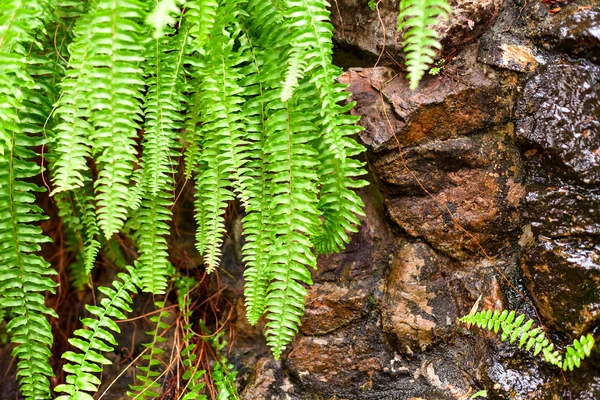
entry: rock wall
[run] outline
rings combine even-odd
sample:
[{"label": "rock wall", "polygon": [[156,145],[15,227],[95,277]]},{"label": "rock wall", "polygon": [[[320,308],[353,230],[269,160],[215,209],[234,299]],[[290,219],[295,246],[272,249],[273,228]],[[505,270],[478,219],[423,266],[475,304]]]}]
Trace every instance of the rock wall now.
[{"label": "rock wall", "polygon": [[[586,360],[579,371],[564,374],[530,355],[481,332],[472,332],[457,323],[481,296],[481,306],[490,309],[512,309],[535,318],[538,313],[552,340],[561,347],[582,333],[597,333],[600,305],[600,6],[596,0],[575,2],[499,0],[453,0],[453,17],[438,27],[443,45],[444,66],[439,76],[427,76],[414,93],[395,62],[401,62],[400,33],[395,31],[398,1],[381,1],[379,12],[370,10],[366,0],[335,0],[332,7],[335,38],[349,67],[341,79],[348,84],[365,130],[359,137],[366,146],[371,185],[361,193],[367,211],[360,230],[343,253],[320,258],[299,335],[279,362],[274,361],[265,346],[261,327],[249,328],[245,319],[240,285],[241,269],[232,255],[226,265],[232,277],[228,296],[235,300],[231,316],[236,338],[231,357],[239,369],[244,399],[465,399],[467,394],[486,388],[491,399],[600,399],[599,356]],[[359,68],[372,64],[384,49],[378,68]],[[229,254],[236,254],[234,239]]]}]

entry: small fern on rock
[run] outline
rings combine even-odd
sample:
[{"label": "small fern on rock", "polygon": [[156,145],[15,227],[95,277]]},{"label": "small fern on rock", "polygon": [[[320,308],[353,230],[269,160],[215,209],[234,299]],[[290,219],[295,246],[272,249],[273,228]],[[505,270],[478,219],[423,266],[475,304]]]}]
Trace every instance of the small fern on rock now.
[{"label": "small fern on rock", "polygon": [[595,341],[591,334],[585,335],[579,339],[575,339],[572,345],[568,347],[565,352],[561,353],[557,350],[540,327],[533,327],[534,322],[530,318],[526,323],[524,314],[516,316],[515,312],[505,310],[501,312],[497,311],[486,310],[465,316],[460,319],[461,322],[474,325],[497,333],[501,332],[500,340],[504,341],[508,340],[512,344],[519,338],[518,347],[524,348],[528,351],[532,349],[535,356],[541,353],[545,361],[565,370],[572,370],[579,367],[581,362],[584,358],[589,357],[594,346]]},{"label": "small fern on rock", "polygon": [[447,18],[449,12],[451,12],[451,7],[446,0],[401,0],[400,5],[400,12],[398,18],[398,31],[406,30],[403,47],[406,54],[406,63],[411,89],[416,89],[420,80],[433,62],[437,50],[441,49],[441,43],[437,40],[438,34],[433,28],[439,18]]}]

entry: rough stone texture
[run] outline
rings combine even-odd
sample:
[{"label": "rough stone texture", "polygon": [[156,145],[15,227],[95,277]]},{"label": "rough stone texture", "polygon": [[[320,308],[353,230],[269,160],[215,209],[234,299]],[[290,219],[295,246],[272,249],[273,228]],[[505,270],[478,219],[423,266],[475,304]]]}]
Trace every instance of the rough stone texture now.
[{"label": "rough stone texture", "polygon": [[541,313],[548,321],[562,330],[578,337],[595,324],[600,317],[600,294],[598,290],[600,286],[600,243],[588,239],[576,238],[565,238],[557,239],[540,236],[532,249],[527,252],[523,262],[524,276],[535,299]]},{"label": "rough stone texture", "polygon": [[[379,3],[379,17],[376,10],[370,10],[367,0],[337,0],[331,3],[331,16],[334,27],[334,40],[343,47],[350,47],[366,53],[374,57],[378,57],[384,47],[390,54],[392,58],[398,61],[403,59],[402,46],[402,38],[405,33],[396,31],[399,6],[398,1],[384,1]],[[438,33],[446,53],[454,49],[459,48],[475,39],[491,26],[501,9],[504,0],[450,0],[453,11],[447,20],[441,20],[435,29]],[[387,58],[387,64],[391,63],[393,59]]]},{"label": "rough stone texture", "polygon": [[417,90],[411,91],[407,80],[390,68],[354,69],[346,72],[340,81],[350,84],[349,90],[354,94],[353,99],[358,103],[353,112],[362,117],[361,123],[366,129],[361,134],[361,139],[374,152],[398,148],[389,125],[391,125],[401,145],[414,144],[435,138],[443,140],[467,134],[508,120],[511,113],[514,96],[514,86],[517,82],[515,75],[488,69],[476,63],[476,48],[468,48],[451,63],[447,66],[448,74],[455,78],[443,79],[427,76]]},{"label": "rough stone texture", "polygon": [[542,46],[547,47],[551,46],[555,48],[566,52],[573,56],[586,58],[596,64],[600,64],[600,6],[587,4],[585,5],[571,7],[545,20],[543,24],[540,24],[534,37]]},{"label": "rough stone texture", "polygon": [[566,167],[570,173],[586,183],[600,183],[600,68],[584,61],[573,64],[553,64],[539,70],[535,76],[528,81],[518,107],[518,124],[517,134],[530,145],[542,149],[552,158],[556,159],[554,163]]},{"label": "rough stone texture", "polygon": [[[558,3],[563,11],[553,15],[542,1],[463,1],[457,9],[461,17],[440,28],[446,51],[457,49],[438,76],[426,76],[417,90],[410,91],[401,71],[387,61],[372,69],[384,39],[376,13],[369,10],[366,0],[339,0],[331,5],[336,38],[358,68],[348,68],[341,80],[349,85],[364,128],[359,137],[367,148],[371,185],[362,192],[367,215],[345,252],[320,258],[299,335],[277,364],[261,346],[260,327],[252,331],[239,322],[234,326],[251,334],[241,337],[239,356],[234,345],[232,358],[240,368],[245,399],[415,399],[460,399],[485,387],[489,399],[596,399],[600,391],[597,355],[585,361],[577,373],[567,373],[568,389],[560,372],[531,354],[499,341],[495,335],[465,328],[456,320],[469,312],[479,297],[479,309],[514,309],[535,319],[534,305],[556,346],[564,346],[580,333],[599,333],[600,241],[599,86],[595,36],[597,1]],[[379,3],[387,38],[386,49],[401,63],[398,34],[394,31],[398,2]],[[243,318],[240,304],[236,304],[236,318]],[[467,232],[458,227],[447,209]],[[472,238],[482,245],[488,259]]]},{"label": "rough stone texture", "polygon": [[600,177],[600,68],[584,60],[568,63],[554,63],[539,69],[527,82],[517,110],[517,136],[523,143],[524,157],[527,173],[525,179],[526,195],[523,209],[532,234],[524,249],[522,264],[525,282],[541,314],[555,327],[573,336],[579,336],[597,324],[600,295],[597,289],[600,277],[600,244],[598,240],[600,229],[600,199],[597,187]]},{"label": "rough stone texture", "polygon": [[448,339],[457,316],[457,312],[452,296],[440,271],[447,269],[450,263],[448,259],[439,256],[426,245],[422,243],[406,243],[398,252],[393,262],[390,273],[387,278],[384,296],[380,304],[381,310],[383,331],[391,335],[397,347],[402,353],[425,350],[436,340]]},{"label": "rough stone texture", "polygon": [[[523,190],[520,181],[520,159],[511,139],[511,126],[505,126],[486,134],[432,142],[404,151],[404,164],[396,152],[373,161],[374,167],[383,182],[390,185],[383,190],[393,195],[387,202],[388,210],[393,221],[411,236],[423,238],[435,248],[454,258],[464,258],[478,253],[479,248],[471,238],[458,228],[445,207],[449,209],[461,225],[475,236],[481,245],[493,253],[510,244],[504,241],[517,229],[519,217],[517,210]],[[421,176],[423,185],[435,198],[425,194],[403,165],[407,165],[414,174]]]}]

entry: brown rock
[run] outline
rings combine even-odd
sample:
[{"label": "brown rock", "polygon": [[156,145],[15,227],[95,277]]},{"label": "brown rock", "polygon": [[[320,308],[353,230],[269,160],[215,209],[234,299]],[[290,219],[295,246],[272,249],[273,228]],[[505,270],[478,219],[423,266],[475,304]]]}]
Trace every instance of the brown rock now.
[{"label": "brown rock", "polygon": [[334,284],[327,282],[314,284],[309,290],[308,300],[306,303],[305,314],[302,320],[301,331],[307,335],[321,335],[332,332],[358,319],[363,315],[370,291],[362,287]]},{"label": "brown rock", "polygon": [[287,359],[287,366],[291,373],[298,377],[303,384],[308,385],[314,390],[322,390],[327,393],[336,388],[349,389],[368,386],[373,374],[380,373],[389,362],[389,356],[381,347],[379,328],[370,324],[361,326],[355,325],[343,328],[330,335],[319,337],[301,336],[295,342],[292,350]]},{"label": "brown rock", "polygon": [[[499,251],[513,235],[519,220],[517,209],[523,189],[520,184],[520,160],[517,151],[511,143],[511,127],[507,126],[488,134],[452,139],[442,142],[436,141],[404,151],[404,159],[412,174],[407,171],[399,156],[394,153],[375,159],[373,164],[383,183],[389,198],[386,203],[392,219],[411,236],[423,238],[436,249],[444,252],[454,258],[463,258],[476,254],[480,254],[480,250],[470,235],[457,226],[445,207],[449,208],[458,222],[473,235],[489,252]],[[425,193],[415,180],[414,176],[418,177],[426,189],[433,194],[435,200]]]},{"label": "brown rock", "polygon": [[383,330],[394,337],[398,350],[402,352],[423,350],[433,343],[435,338],[448,333],[457,316],[454,303],[444,280],[439,273],[441,269],[448,269],[450,263],[447,259],[440,257],[426,245],[422,243],[406,243],[399,251],[396,256],[386,283],[385,291],[381,307]]},{"label": "brown rock", "polygon": [[354,69],[345,73],[341,80],[350,85],[350,90],[357,105],[353,112],[362,116],[361,123],[366,129],[361,134],[361,139],[374,151],[389,150],[397,148],[396,138],[403,145],[412,145],[433,139],[447,139],[470,133],[508,120],[513,101],[513,86],[499,84],[501,79],[495,72],[477,67],[469,69],[467,73],[457,75],[463,66],[475,64],[475,49],[466,52],[448,67],[448,78],[426,77],[418,89],[411,92],[408,80],[388,68]]},{"label": "brown rock", "polygon": [[[399,60],[403,59],[402,46],[404,32],[396,32],[399,2],[385,1],[379,3],[379,18],[376,10],[371,10],[367,0],[336,0],[331,7],[331,16],[334,27],[334,40],[341,45],[354,48],[374,56],[378,56],[384,46],[394,59]],[[449,0],[453,11],[447,20],[440,19],[435,29],[446,53],[453,48],[459,47],[474,40],[486,30],[494,21],[498,14],[503,3],[503,0]]]}]

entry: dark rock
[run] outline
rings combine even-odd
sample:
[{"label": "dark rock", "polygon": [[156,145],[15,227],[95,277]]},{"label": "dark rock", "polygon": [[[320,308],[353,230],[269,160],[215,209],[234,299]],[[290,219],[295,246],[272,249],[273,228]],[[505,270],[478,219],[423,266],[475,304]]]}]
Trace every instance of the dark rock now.
[{"label": "dark rock", "polygon": [[546,47],[551,46],[574,56],[586,58],[596,64],[600,64],[600,6],[585,5],[581,6],[574,5],[556,14],[551,14],[542,24],[538,25],[538,30],[534,36],[541,45]]},{"label": "dark rock", "polygon": [[585,239],[573,238],[564,238],[556,239],[541,237],[524,259],[522,266],[525,280],[539,310],[548,321],[562,330],[578,337],[596,323],[600,316],[600,293],[597,289],[600,285],[600,244]]},{"label": "dark rock", "polygon": [[522,97],[519,102],[517,114],[518,118],[517,135],[530,146],[537,148],[547,154],[554,163],[558,163],[563,167],[565,172],[587,184],[600,182],[600,67],[583,61],[577,64],[553,64],[539,69],[537,74],[527,82]]},{"label": "dark rock", "polygon": [[548,186],[537,184],[527,185],[527,193],[524,203],[524,209],[532,228],[533,233],[553,237],[581,235],[600,235],[600,191],[592,189],[586,189],[555,180]]}]

